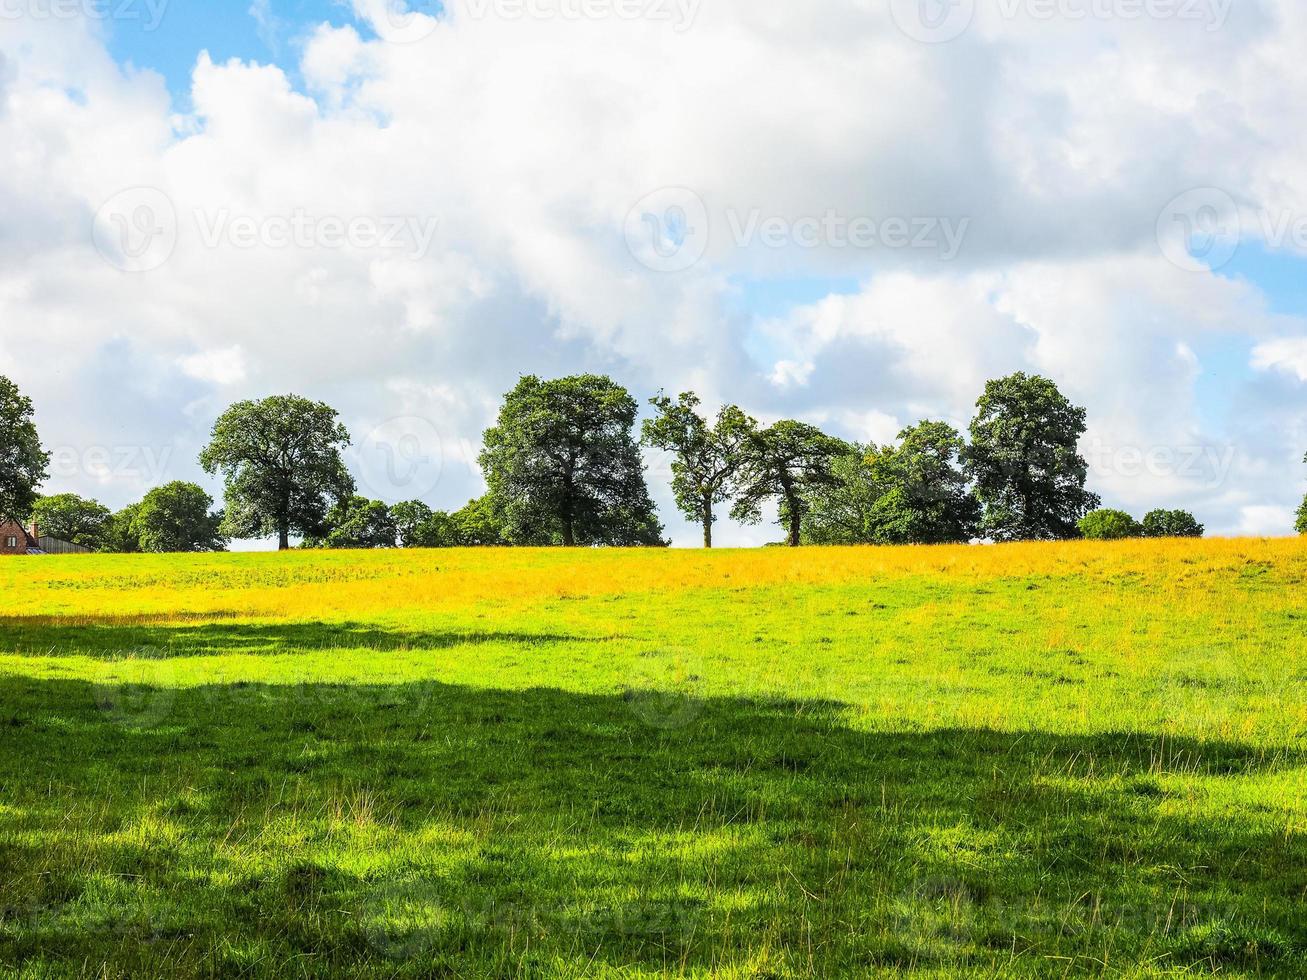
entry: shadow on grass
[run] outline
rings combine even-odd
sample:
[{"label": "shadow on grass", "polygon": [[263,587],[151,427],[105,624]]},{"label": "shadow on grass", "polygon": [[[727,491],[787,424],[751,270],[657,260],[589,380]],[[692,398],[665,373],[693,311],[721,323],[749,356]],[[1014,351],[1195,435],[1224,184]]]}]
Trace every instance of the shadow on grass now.
[{"label": "shadow on grass", "polygon": [[0,652],[54,657],[75,656],[110,659],[138,656],[156,658],[238,654],[279,654],[284,652],[366,649],[387,652],[406,650],[434,650],[469,645],[500,643],[524,645],[595,642],[597,638],[573,635],[503,631],[417,631],[391,630],[353,622],[327,622],[252,624],[219,621],[190,625],[163,622],[143,624],[130,619],[117,623],[91,623],[36,620],[16,625],[12,619],[0,623]]},{"label": "shadow on grass", "polygon": [[1251,790],[1239,808],[1203,809],[1207,794],[1271,775],[1289,782],[1307,760],[1232,743],[1124,733],[1089,736],[973,729],[871,732],[850,728],[848,709],[836,703],[723,698],[687,699],[642,690],[602,696],[549,689],[487,690],[437,684],[100,690],[82,681],[0,678],[0,963],[105,964],[105,973],[287,976],[595,975],[601,967],[677,973],[733,968],[745,975],[848,976],[914,968],[1010,975],[1192,967],[1253,975],[1302,976],[1307,935],[1299,904],[1307,886],[1307,842]]}]

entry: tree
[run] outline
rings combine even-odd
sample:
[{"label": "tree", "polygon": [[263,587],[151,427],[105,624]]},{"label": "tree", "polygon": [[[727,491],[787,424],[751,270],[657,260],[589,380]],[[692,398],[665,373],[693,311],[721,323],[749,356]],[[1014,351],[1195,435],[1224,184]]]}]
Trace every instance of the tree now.
[{"label": "tree", "polygon": [[235,403],[215,422],[210,443],[201,454],[200,462],[207,473],[223,473],[226,510],[222,532],[233,538],[277,535],[280,550],[287,550],[291,533],[306,537],[323,535],[329,508],[348,499],[355,488],[341,455],[350,442],[348,433],[331,407],[292,395]]},{"label": "tree", "polygon": [[971,445],[962,453],[966,471],[976,484],[976,494],[985,509],[980,531],[995,541],[1038,540],[1063,540],[1078,537],[1078,519],[1099,505],[1099,497],[1085,489],[1088,466],[1076,447],[1085,430],[1086,410],[1072,405],[1049,379],[1018,373],[988,383],[977,404],[978,412],[970,427]]},{"label": "tree", "polygon": [[489,493],[471,501],[460,510],[451,515],[458,537],[459,545],[466,547],[496,547],[508,544],[502,516],[497,512],[493,498]]},{"label": "tree", "polygon": [[899,433],[899,445],[871,454],[870,470],[873,481],[885,490],[872,507],[870,522],[874,542],[882,544],[938,544],[967,542],[976,534],[981,515],[979,503],[959,462],[965,445],[961,436],[952,426],[940,421],[924,421]]},{"label": "tree", "polygon": [[1205,528],[1191,513],[1183,510],[1170,510],[1158,509],[1148,513],[1142,521],[1142,532],[1144,537],[1155,538],[1200,538],[1204,536]]},{"label": "tree", "polygon": [[213,498],[201,487],[193,483],[176,481],[149,491],[130,516],[130,527],[134,531],[139,550],[151,553],[189,553],[224,551],[229,541],[222,532],[223,513],[212,513]]},{"label": "tree", "polygon": [[136,517],[141,507],[141,503],[134,503],[113,514],[107,522],[101,536],[101,550],[107,553],[137,553],[142,550],[139,531],[136,526]]},{"label": "tree", "polygon": [[643,442],[651,447],[674,453],[672,489],[678,507],[687,518],[702,524],[704,548],[711,548],[715,506],[729,499],[732,479],[742,463],[742,446],[756,427],[756,423],[736,406],[723,407],[711,425],[697,413],[701,400],[693,393],[683,393],[675,403],[663,393],[650,400],[660,414],[655,418],[644,421]]},{"label": "tree", "polygon": [[876,533],[872,526],[874,508],[886,491],[873,472],[871,462],[877,451],[875,445],[851,446],[849,452],[834,459],[830,466],[831,480],[813,484],[806,492],[806,508],[802,519],[801,538],[804,543],[816,545],[847,545],[876,543]]},{"label": "tree", "polygon": [[[1301,534],[1307,535],[1307,497],[1305,497],[1296,515],[1295,530]],[[1303,462],[1307,462],[1307,457],[1305,457]]]},{"label": "tree", "polygon": [[622,546],[666,544],[645,482],[643,463],[632,433],[638,406],[626,390],[608,378],[591,374],[547,381],[525,376],[506,397],[495,426],[486,431],[480,460],[497,513],[502,516],[508,540],[520,544],[605,545]]},{"label": "tree", "polygon": [[348,549],[365,549],[392,548],[396,546],[397,530],[388,508],[383,502],[355,495],[331,508],[325,522],[325,535],[307,535],[302,546],[311,548]]},{"label": "tree", "polygon": [[780,522],[788,528],[788,543],[792,548],[800,546],[802,521],[807,511],[809,495],[820,485],[833,485],[836,481],[833,471],[835,461],[851,452],[849,444],[823,433],[811,425],[789,420],[779,422],[765,430],[752,432],[741,448],[742,462],[734,482],[738,499],[732,511],[733,518],[745,523],[758,523],[761,518],[761,504],[774,497],[780,502]]},{"label": "tree", "polygon": [[395,527],[397,540],[400,546],[408,548],[413,547],[431,547],[425,540],[427,526],[433,519],[436,512],[421,500],[399,502],[390,508],[390,517]]},{"label": "tree", "polygon": [[1091,512],[1083,517],[1077,524],[1084,539],[1095,540],[1121,540],[1143,536],[1143,528],[1132,516],[1122,511],[1113,509],[1099,509]]},{"label": "tree", "polygon": [[0,515],[20,519],[27,518],[38,498],[37,490],[47,477],[47,467],[51,456],[42,448],[33,419],[33,405],[30,399],[22,395],[16,385],[6,377],[0,375]]},{"label": "tree", "polygon": [[899,433],[899,444],[878,449],[873,445],[854,447],[854,453],[836,460],[832,467],[833,483],[821,483],[808,494],[808,509],[803,522],[803,541],[818,544],[937,544],[969,541],[975,534],[981,513],[978,503],[958,462],[964,443],[959,433],[945,422],[924,421]]},{"label": "tree", "polygon": [[111,517],[111,511],[99,502],[70,493],[64,493],[38,499],[31,508],[31,518],[42,534],[98,551],[105,546],[105,532]]}]

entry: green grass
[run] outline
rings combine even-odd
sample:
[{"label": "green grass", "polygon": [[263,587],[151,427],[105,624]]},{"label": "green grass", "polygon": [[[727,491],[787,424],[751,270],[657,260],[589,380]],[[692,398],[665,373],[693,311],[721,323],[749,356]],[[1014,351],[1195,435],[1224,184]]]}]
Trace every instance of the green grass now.
[{"label": "green grass", "polygon": [[480,977],[1249,976],[1307,977],[1307,649],[1307,545],[1234,542],[736,553],[475,552],[20,560],[0,569],[0,972],[22,976]]}]

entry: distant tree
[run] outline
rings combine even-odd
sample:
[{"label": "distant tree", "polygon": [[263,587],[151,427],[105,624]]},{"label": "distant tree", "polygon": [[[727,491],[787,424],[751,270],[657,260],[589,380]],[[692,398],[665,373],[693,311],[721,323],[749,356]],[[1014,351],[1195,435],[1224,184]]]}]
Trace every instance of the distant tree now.
[{"label": "distant tree", "polygon": [[290,394],[234,404],[216,421],[210,442],[199,458],[206,473],[223,473],[226,509],[222,533],[234,538],[276,536],[281,550],[288,548],[290,534],[322,537],[330,508],[349,499],[355,485],[344,464],[341,451],[349,445],[349,434],[331,407]]},{"label": "distant tree", "polygon": [[387,506],[383,502],[356,495],[332,507],[325,521],[326,534],[306,536],[303,547],[338,549],[371,549],[395,547],[397,538],[396,526]]},{"label": "distant tree", "polygon": [[1071,539],[1078,536],[1078,520],[1100,503],[1098,496],[1085,489],[1088,465],[1078,451],[1078,441],[1086,430],[1084,409],[1072,405],[1049,379],[1018,373],[988,383],[977,405],[978,413],[971,425],[971,444],[963,451],[964,466],[976,485],[976,494],[985,509],[980,532],[996,541]]},{"label": "distant tree", "polygon": [[6,377],[0,375],[0,515],[20,519],[28,517],[38,497],[37,490],[46,478],[50,455],[42,448],[33,419],[33,406],[30,399],[22,395],[16,385]]},{"label": "distant tree", "polygon": [[101,550],[107,553],[137,553],[142,550],[139,531],[136,525],[136,516],[142,506],[139,502],[127,506],[112,515],[106,523],[101,540]]},{"label": "distant tree", "polygon": [[825,434],[809,424],[786,420],[751,434],[741,449],[743,461],[734,482],[738,498],[732,512],[733,518],[745,523],[758,523],[761,519],[761,505],[770,498],[779,500],[781,525],[788,527],[788,545],[797,548],[802,542],[802,522],[808,508],[808,498],[817,487],[836,483],[833,467],[837,460],[851,454],[851,445]]},{"label": "distant tree", "polygon": [[398,543],[403,547],[430,547],[424,541],[426,525],[433,519],[436,513],[431,507],[419,500],[399,502],[389,509],[390,518],[394,524]]},{"label": "distant tree", "polygon": [[1143,527],[1132,517],[1123,511],[1112,509],[1099,509],[1091,512],[1083,517],[1077,524],[1084,539],[1095,540],[1119,540],[1143,536]]},{"label": "distant tree", "polygon": [[801,537],[803,543],[815,545],[848,545],[876,543],[876,531],[873,525],[873,516],[877,502],[885,495],[885,488],[878,480],[872,469],[872,460],[878,451],[874,445],[850,445],[850,451],[834,459],[830,467],[831,480],[814,483],[805,492],[805,511],[802,518]]},{"label": "distant tree", "polygon": [[152,553],[186,553],[224,551],[229,540],[221,532],[223,514],[210,512],[214,501],[204,489],[193,483],[176,481],[149,491],[131,515],[131,525],[141,551]]},{"label": "distant tree", "polygon": [[870,522],[874,542],[885,544],[937,544],[967,542],[977,534],[981,513],[980,505],[959,462],[966,444],[956,429],[944,422],[924,421],[899,433],[899,444],[872,454],[869,463],[872,480],[885,490],[872,507]]},{"label": "distant tree", "polygon": [[701,400],[693,393],[682,393],[675,402],[663,393],[650,400],[658,412],[658,417],[644,421],[642,442],[652,447],[676,454],[672,464],[672,491],[678,507],[686,517],[702,526],[704,547],[711,548],[715,505],[730,499],[731,481],[743,462],[742,448],[757,424],[736,406],[724,406],[711,424],[697,412]]},{"label": "distant tree", "polygon": [[502,546],[508,543],[502,517],[497,511],[492,497],[488,494],[470,502],[450,517],[455,526],[460,547],[493,547]]},{"label": "distant tree", "polygon": [[[1305,497],[1297,513],[1296,517],[1295,530],[1301,534],[1307,535],[1307,497]],[[1307,457],[1305,457],[1303,462],[1307,462]]]},{"label": "distant tree", "polygon": [[1167,510],[1159,509],[1149,512],[1144,518],[1142,524],[1143,536],[1151,538],[1200,538],[1204,536],[1205,528],[1191,513],[1183,510]]},{"label": "distant tree", "polygon": [[515,544],[610,545],[614,546],[665,545],[645,481],[643,463],[632,432],[638,406],[626,390],[605,376],[585,375],[547,381],[524,376],[506,398],[495,426],[486,431],[480,461],[493,498],[495,512],[502,516],[507,538]]},{"label": "distant tree", "polygon": [[64,493],[38,499],[31,508],[31,520],[36,523],[41,534],[89,548],[99,550],[105,546],[105,533],[111,517],[111,511],[99,502],[70,493]]}]

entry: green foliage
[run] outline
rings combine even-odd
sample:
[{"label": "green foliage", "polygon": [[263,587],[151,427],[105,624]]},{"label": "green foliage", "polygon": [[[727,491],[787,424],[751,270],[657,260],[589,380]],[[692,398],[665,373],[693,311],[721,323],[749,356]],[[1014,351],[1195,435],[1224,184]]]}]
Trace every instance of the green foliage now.
[{"label": "green foliage", "polygon": [[632,432],[638,406],[627,391],[605,376],[585,375],[547,381],[525,376],[506,397],[495,426],[486,432],[480,459],[497,514],[502,515],[506,537],[514,544],[607,545],[616,546],[663,545],[661,528],[645,483],[643,462]]},{"label": "green foliage", "polygon": [[111,516],[109,509],[95,500],[84,498],[72,493],[66,493],[39,498],[31,507],[31,519],[38,524],[39,533],[95,550],[102,550],[106,544],[105,532],[108,528]]},{"label": "green foliage", "polygon": [[226,509],[222,532],[231,537],[263,537],[277,535],[280,549],[287,549],[291,533],[307,537],[322,537],[330,508],[347,500],[355,487],[344,463],[341,451],[349,445],[349,433],[337,420],[337,413],[328,406],[292,395],[235,403],[215,423],[210,442],[199,458],[206,473],[223,473]]},{"label": "green foliage", "polygon": [[1123,511],[1112,509],[1098,509],[1084,516],[1077,524],[1083,538],[1090,540],[1121,540],[1143,536],[1143,527],[1132,517]]},{"label": "green foliage", "polygon": [[805,494],[806,509],[802,517],[801,534],[804,544],[821,545],[846,545],[875,543],[876,534],[873,528],[873,513],[876,503],[884,496],[885,488],[877,481],[870,463],[877,449],[871,445],[863,446],[853,445],[850,451],[835,458],[830,465],[831,480],[819,482],[808,488]]},{"label": "green foliage", "polygon": [[1205,528],[1191,513],[1183,510],[1170,510],[1158,509],[1150,512],[1143,518],[1142,531],[1144,537],[1155,538],[1200,538],[1204,536]]},{"label": "green foliage", "polygon": [[1307,535],[1307,497],[1305,497],[1296,515],[1295,530],[1300,534]]},{"label": "green foliage", "polygon": [[452,513],[434,510],[421,501],[404,502],[390,507],[390,515],[395,525],[400,545],[407,548],[438,548],[499,546],[505,544],[501,525],[488,496],[471,501],[459,511]]},{"label": "green foliage", "polygon": [[739,522],[757,524],[761,519],[761,505],[770,499],[778,500],[781,524],[788,527],[787,543],[792,547],[800,546],[802,520],[808,509],[808,499],[819,487],[835,485],[837,479],[833,470],[835,462],[851,453],[852,447],[808,424],[785,419],[762,431],[753,431],[741,446],[742,461],[735,481],[738,498],[731,515]]},{"label": "green foliage", "polygon": [[836,461],[832,469],[835,482],[819,484],[808,496],[808,510],[803,519],[803,540],[815,544],[932,544],[964,542],[973,538],[980,517],[978,504],[957,461],[965,443],[957,431],[944,422],[924,421],[899,433],[899,445],[878,449],[874,446],[854,447],[855,451]]},{"label": "green foliage", "polygon": [[227,539],[221,531],[223,516],[221,512],[210,513],[214,500],[204,489],[193,483],[176,481],[149,491],[132,514],[130,527],[134,530],[140,551],[152,553],[188,553],[221,551],[226,549]]},{"label": "green foliage", "polygon": [[682,393],[675,403],[663,393],[651,400],[659,415],[644,422],[643,441],[647,445],[676,455],[672,463],[672,491],[678,507],[687,518],[701,524],[705,548],[711,548],[716,505],[730,499],[732,479],[743,463],[742,446],[756,429],[756,423],[735,405],[722,408],[712,424],[698,414],[700,399],[693,393]]},{"label": "green foliage", "polygon": [[325,521],[326,533],[320,536],[307,536],[302,544],[305,548],[357,549],[394,548],[397,541],[397,525],[385,503],[356,495],[332,507]]},{"label": "green foliage", "polygon": [[1085,489],[1088,467],[1077,446],[1086,429],[1086,410],[1071,404],[1049,379],[1019,372],[987,383],[970,429],[971,443],[962,453],[966,470],[976,485],[976,494],[985,509],[980,532],[995,541],[1062,540],[1078,537],[1078,520],[1099,504],[1099,497]]},{"label": "green foliage", "polygon": [[101,538],[100,550],[106,553],[132,554],[141,552],[140,532],[136,526],[136,518],[142,504],[138,502],[127,506],[112,515],[105,525]]},{"label": "green foliage", "polygon": [[33,419],[33,406],[30,399],[22,395],[16,385],[8,378],[0,375],[0,517],[7,516],[20,520],[28,517],[38,497],[37,490],[46,478],[50,455],[42,448]]}]

